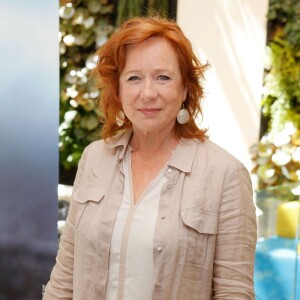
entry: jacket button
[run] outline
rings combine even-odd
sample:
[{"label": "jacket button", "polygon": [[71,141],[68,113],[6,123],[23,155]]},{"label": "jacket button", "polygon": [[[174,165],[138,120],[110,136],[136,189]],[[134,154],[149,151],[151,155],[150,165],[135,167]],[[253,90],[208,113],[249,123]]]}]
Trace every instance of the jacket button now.
[{"label": "jacket button", "polygon": [[172,171],[172,169],[170,167],[167,171],[169,172],[167,173],[171,173]]},{"label": "jacket button", "polygon": [[165,215],[161,215],[161,219],[165,219]]},{"label": "jacket button", "polygon": [[162,251],[162,247],[160,246],[156,249],[160,252]]},{"label": "jacket button", "polygon": [[156,288],[160,288],[161,286],[161,284],[159,283],[157,283],[155,284]]}]

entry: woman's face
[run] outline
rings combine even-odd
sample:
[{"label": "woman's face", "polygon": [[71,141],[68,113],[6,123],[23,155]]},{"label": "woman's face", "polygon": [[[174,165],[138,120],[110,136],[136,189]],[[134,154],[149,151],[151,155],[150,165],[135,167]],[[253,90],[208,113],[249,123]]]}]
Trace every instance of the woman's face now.
[{"label": "woman's face", "polygon": [[141,43],[128,46],[127,50],[125,67],[120,76],[119,83],[119,97],[125,114],[132,123],[134,131],[138,130],[144,133],[148,133],[153,132],[157,133],[170,132],[174,129],[177,114],[186,98],[187,92],[182,82],[182,78],[175,50],[166,39],[159,37],[152,37]]}]

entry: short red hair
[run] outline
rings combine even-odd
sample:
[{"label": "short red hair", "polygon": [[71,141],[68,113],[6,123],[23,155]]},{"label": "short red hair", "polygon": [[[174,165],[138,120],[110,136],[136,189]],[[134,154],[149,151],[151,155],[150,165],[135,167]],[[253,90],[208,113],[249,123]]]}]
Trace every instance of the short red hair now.
[{"label": "short red hair", "polygon": [[116,135],[119,130],[127,129],[132,127],[131,122],[126,118],[123,126],[119,127],[116,123],[116,115],[122,109],[118,94],[119,77],[125,66],[127,45],[140,43],[151,37],[160,37],[164,38],[170,42],[176,52],[183,81],[183,85],[187,88],[187,97],[184,103],[185,107],[191,116],[187,124],[182,125],[176,122],[175,133],[178,138],[197,138],[204,141],[206,130],[199,129],[195,122],[196,116],[202,113],[200,102],[203,97],[203,88],[199,81],[205,77],[203,75],[209,64],[201,64],[193,52],[190,41],[186,38],[179,26],[173,21],[160,17],[157,16],[153,17],[139,17],[130,19],[124,22],[121,26],[97,52],[98,58],[97,64],[92,73],[98,77],[98,80],[101,93],[99,107],[104,116],[104,122],[101,133],[103,139],[109,139]]}]

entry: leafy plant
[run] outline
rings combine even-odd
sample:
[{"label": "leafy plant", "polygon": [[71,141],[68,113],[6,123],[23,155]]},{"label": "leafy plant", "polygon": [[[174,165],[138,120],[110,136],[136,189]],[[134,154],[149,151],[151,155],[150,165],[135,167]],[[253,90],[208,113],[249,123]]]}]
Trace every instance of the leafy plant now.
[{"label": "leafy plant", "polygon": [[89,78],[89,72],[95,66],[96,57],[94,56],[95,50],[105,43],[109,36],[115,29],[113,22],[114,6],[106,0],[78,0],[76,1],[61,1],[59,13],[60,17],[60,114],[59,141],[60,169],[60,183],[72,184],[74,179],[77,166],[83,150],[88,143],[100,138],[99,131],[101,124],[99,121],[100,112],[96,109],[96,102],[100,92],[94,87],[93,83]]},{"label": "leafy plant", "polygon": [[300,4],[299,0],[271,0],[269,5],[268,20],[268,38],[267,51],[268,61],[265,69],[264,84],[264,89],[262,103],[262,112],[270,120],[268,128],[268,131],[275,131],[282,130],[286,122],[292,122],[299,128],[300,98]]},{"label": "leafy plant", "polygon": [[252,173],[258,174],[259,182],[259,188],[300,181],[300,2],[297,0],[271,0],[269,4],[268,21],[267,62],[265,69],[262,103],[262,112],[268,121],[267,129],[261,139],[252,152],[255,165]]},{"label": "leafy plant", "polygon": [[262,112],[270,118],[269,127],[270,131],[275,131],[282,130],[286,122],[292,122],[299,125],[300,117],[300,88],[299,84],[300,76],[300,51],[291,46],[288,41],[279,36],[275,36],[273,40],[268,44],[269,65],[266,69],[266,72],[264,78],[264,90],[262,104]]},{"label": "leafy plant", "polygon": [[118,1],[117,12],[116,25],[118,26],[124,18],[125,18],[144,15],[150,14],[154,11],[158,11],[162,14],[164,14],[168,13],[170,9],[170,5],[169,0],[145,0],[147,1],[141,0],[120,0]]}]

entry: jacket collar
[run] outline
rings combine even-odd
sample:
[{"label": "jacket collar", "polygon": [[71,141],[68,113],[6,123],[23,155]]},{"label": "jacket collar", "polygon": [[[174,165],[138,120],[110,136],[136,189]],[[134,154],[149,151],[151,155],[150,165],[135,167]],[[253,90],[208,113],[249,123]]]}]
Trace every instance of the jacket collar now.
[{"label": "jacket collar", "polygon": [[[168,165],[177,169],[183,172],[187,173],[191,172],[194,158],[199,143],[202,143],[199,141],[194,139],[190,139],[182,138],[178,144],[168,164]],[[120,132],[119,134],[112,139],[108,141],[108,147],[112,149],[114,148],[118,148],[117,155],[119,161],[124,159],[125,152],[129,142],[132,135],[132,129],[128,129],[128,130]]]},{"label": "jacket collar", "polygon": [[194,158],[196,153],[197,148],[199,143],[202,143],[199,141],[194,139],[190,139],[182,138],[181,139],[176,148],[172,156],[168,165],[177,169],[183,172],[187,173],[191,172]]},{"label": "jacket collar", "polygon": [[112,149],[117,148],[117,156],[119,161],[123,160],[125,153],[131,137],[132,135],[132,129],[127,129],[129,130],[122,131],[119,133],[114,137],[112,139],[108,140],[108,147]]}]

